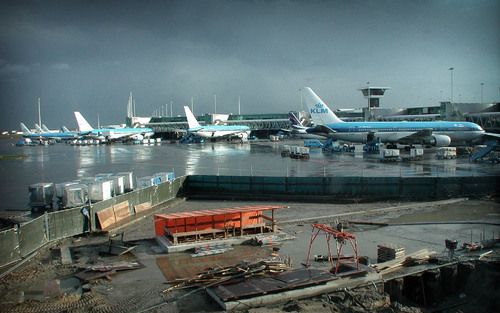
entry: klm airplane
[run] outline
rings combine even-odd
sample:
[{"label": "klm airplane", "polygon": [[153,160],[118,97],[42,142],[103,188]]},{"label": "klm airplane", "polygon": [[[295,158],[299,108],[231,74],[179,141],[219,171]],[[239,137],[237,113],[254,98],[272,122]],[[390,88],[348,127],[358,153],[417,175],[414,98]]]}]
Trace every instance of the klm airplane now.
[{"label": "klm airplane", "polygon": [[450,145],[450,143],[468,142],[476,139],[486,134],[484,130],[477,124],[469,122],[455,121],[409,122],[405,121],[401,122],[345,122],[338,118],[332,111],[310,87],[304,87],[304,93],[305,103],[312,118],[315,123],[315,126],[308,128],[306,132],[345,141],[367,143],[365,142],[378,139],[383,143],[387,143],[393,146],[399,143],[408,145],[417,144],[421,144],[442,147]]},{"label": "klm airplane", "polygon": [[212,139],[224,137],[229,138],[234,136],[238,137],[243,141],[247,140],[251,130],[248,126],[240,125],[229,126],[223,125],[209,125],[201,126],[196,119],[194,115],[191,111],[188,106],[184,106],[184,108],[189,128],[187,132],[203,138],[208,138]]},{"label": "klm airplane", "polygon": [[20,126],[23,133],[23,137],[32,139],[41,140],[53,140],[57,141],[64,140],[70,140],[79,138],[79,135],[77,133],[68,131],[55,132],[51,132],[43,131],[36,123],[35,126],[38,126],[37,129],[40,128],[39,132],[33,133],[26,127],[24,123],[20,123]]},{"label": "klm airplane", "polygon": [[154,134],[153,130],[150,128],[131,128],[127,127],[119,128],[104,128],[94,129],[81,114],[80,112],[74,112],[75,117],[78,125],[79,135],[85,137],[95,139],[111,141],[121,140],[126,139],[141,140]]}]

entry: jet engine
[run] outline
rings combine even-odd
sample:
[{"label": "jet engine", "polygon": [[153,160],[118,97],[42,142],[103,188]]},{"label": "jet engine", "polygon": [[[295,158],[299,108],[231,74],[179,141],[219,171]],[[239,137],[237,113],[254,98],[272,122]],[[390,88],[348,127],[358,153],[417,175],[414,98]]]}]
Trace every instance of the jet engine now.
[{"label": "jet engine", "polygon": [[144,139],[144,136],[140,134],[134,134],[136,135],[132,135],[131,138],[134,140],[138,140],[140,141]]},{"label": "jet engine", "polygon": [[451,142],[451,138],[449,136],[445,135],[432,135],[430,141],[427,143],[433,146],[440,147],[444,147],[449,146]]}]

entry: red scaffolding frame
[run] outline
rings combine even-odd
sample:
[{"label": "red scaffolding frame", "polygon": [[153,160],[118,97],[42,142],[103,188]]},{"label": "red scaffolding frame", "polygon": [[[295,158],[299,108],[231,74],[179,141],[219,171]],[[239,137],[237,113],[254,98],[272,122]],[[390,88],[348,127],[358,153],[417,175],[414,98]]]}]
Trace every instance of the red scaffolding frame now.
[{"label": "red scaffolding frame", "polygon": [[[326,238],[328,250],[328,260],[332,263],[332,268],[336,268],[334,272],[336,275],[340,267],[341,259],[341,254],[343,246],[346,244],[346,240],[350,244],[353,251],[356,265],[356,269],[360,270],[359,269],[358,251],[358,247],[356,237],[352,234],[348,232],[343,231],[341,226],[336,229],[324,224],[312,224],[312,232],[308,250],[307,260],[305,265],[308,267],[310,266],[310,256],[312,245],[314,241],[320,232],[324,232]],[[336,255],[337,261],[335,266],[333,263],[333,258],[330,243],[332,236],[335,240],[336,246]]]}]

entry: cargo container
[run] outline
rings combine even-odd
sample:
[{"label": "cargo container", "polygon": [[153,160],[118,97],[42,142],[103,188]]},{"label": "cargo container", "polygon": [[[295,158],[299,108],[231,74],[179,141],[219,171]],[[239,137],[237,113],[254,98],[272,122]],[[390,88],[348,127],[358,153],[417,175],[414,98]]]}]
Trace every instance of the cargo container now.
[{"label": "cargo container", "polygon": [[281,136],[275,135],[270,135],[269,137],[270,141],[274,142],[279,141],[280,137]]},{"label": "cargo container", "polygon": [[55,186],[55,194],[58,200],[61,201],[63,197],[65,187],[72,185],[77,184],[76,182],[64,182],[62,183],[56,183]]},{"label": "cargo container", "polygon": [[90,200],[94,202],[106,200],[112,198],[113,188],[113,181],[109,180],[105,180],[101,181],[90,182],[87,184],[88,188],[88,192]]},{"label": "cargo container", "polygon": [[134,178],[133,176],[133,172],[120,172],[116,174],[119,176],[124,176],[124,184],[125,192],[129,192],[134,190],[135,186]]},{"label": "cargo container", "polygon": [[281,156],[284,157],[289,157],[290,155],[291,149],[290,151],[290,146],[288,145],[283,145],[281,152]]},{"label": "cargo container", "polygon": [[152,176],[159,179],[155,179],[155,184],[157,184],[169,181],[173,181],[175,177],[174,176],[174,172],[160,172],[155,174]]},{"label": "cargo container", "polygon": [[88,187],[83,184],[74,184],[67,186],[63,189],[62,208],[70,208],[75,207],[82,206],[88,203]]},{"label": "cargo container", "polygon": [[399,160],[400,152],[398,149],[381,149],[380,152],[379,157],[380,155],[380,160],[384,162],[398,161]]},{"label": "cargo container", "polygon": [[35,211],[41,209],[43,210],[47,208],[53,209],[53,201],[55,193],[55,188],[54,183],[36,183],[38,184],[33,184],[29,186],[29,204],[32,210]]},{"label": "cargo container", "polygon": [[439,159],[454,159],[457,157],[456,148],[457,147],[441,147],[437,149],[436,153],[436,157]]},{"label": "cargo container", "polygon": [[137,178],[137,186],[139,189],[149,187],[155,185],[155,177],[151,176],[144,176],[146,177]]},{"label": "cargo container", "polygon": [[125,193],[125,176],[117,175],[112,175],[114,176],[110,176],[109,179],[113,180],[114,194],[115,195],[120,195]]}]

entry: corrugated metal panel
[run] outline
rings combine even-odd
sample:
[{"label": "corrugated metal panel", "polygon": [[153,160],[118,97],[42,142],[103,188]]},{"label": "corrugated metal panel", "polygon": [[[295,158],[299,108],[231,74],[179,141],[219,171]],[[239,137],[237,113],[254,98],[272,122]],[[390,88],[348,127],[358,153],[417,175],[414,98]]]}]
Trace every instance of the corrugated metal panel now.
[{"label": "corrugated metal panel", "polygon": [[86,224],[85,218],[80,208],[76,208],[50,213],[48,213],[49,229],[49,240],[54,240],[68,237],[80,234],[84,232]]},{"label": "corrugated metal panel", "polygon": [[11,229],[0,232],[0,245],[2,252],[0,255],[0,265],[8,264],[15,261],[20,260],[21,256],[19,244],[17,236],[17,232],[16,229]]},{"label": "corrugated metal panel", "polygon": [[19,229],[19,239],[21,256],[24,257],[28,255],[45,244],[49,241],[46,233],[45,226],[45,215],[43,215],[33,220],[28,223],[21,225]]}]

